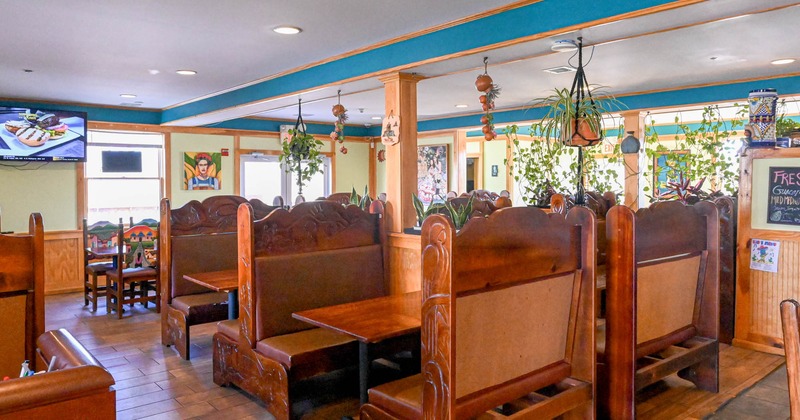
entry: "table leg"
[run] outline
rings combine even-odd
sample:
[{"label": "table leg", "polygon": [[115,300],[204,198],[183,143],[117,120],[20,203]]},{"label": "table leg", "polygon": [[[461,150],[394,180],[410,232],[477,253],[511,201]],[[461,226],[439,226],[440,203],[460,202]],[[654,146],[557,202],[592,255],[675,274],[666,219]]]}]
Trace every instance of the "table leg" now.
[{"label": "table leg", "polygon": [[368,396],[370,369],[369,344],[364,342],[359,341],[359,388],[360,402],[362,405],[368,403]]},{"label": "table leg", "polygon": [[239,310],[238,303],[238,290],[228,291],[228,320],[238,319],[238,314]]}]

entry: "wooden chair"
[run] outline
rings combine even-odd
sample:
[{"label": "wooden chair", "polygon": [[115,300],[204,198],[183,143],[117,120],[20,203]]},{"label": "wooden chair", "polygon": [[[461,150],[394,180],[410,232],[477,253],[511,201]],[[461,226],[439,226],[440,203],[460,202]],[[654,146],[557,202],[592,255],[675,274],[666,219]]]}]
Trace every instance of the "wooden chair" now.
[{"label": "wooden chair", "polygon": [[[92,311],[96,312],[98,298],[106,297],[107,284],[99,284],[97,278],[106,276],[106,272],[114,268],[113,263],[108,257],[102,257],[97,255],[98,250],[109,248],[108,244],[111,242],[111,238],[117,234],[117,226],[109,222],[105,221],[98,222],[89,226],[86,218],[83,219],[84,255],[84,306],[88,305],[91,300],[92,304]],[[106,283],[108,279],[104,279]]]},{"label": "wooden chair", "polygon": [[29,230],[27,234],[7,235],[0,234],[0,326],[3,332],[3,338],[0,342],[0,376],[19,377],[21,361],[28,360],[31,368],[38,370],[43,368],[36,355],[36,340],[44,331],[45,322],[44,287],[44,238],[42,216],[38,213],[32,213],[29,219]]},{"label": "wooden chair", "polygon": [[559,416],[578,419],[594,418],[594,382],[595,376],[594,317],[595,216],[586,208],[576,208],[567,215],[547,214],[538,209],[517,207],[499,210],[487,218],[471,219],[457,234],[451,220],[441,215],[433,215],[425,220],[422,230],[422,278],[421,374],[369,389],[369,403],[361,407],[360,419],[382,419],[551,418]]},{"label": "wooden chair", "polygon": [[606,221],[608,243],[606,324],[598,327],[598,380],[599,416],[615,419],[632,419],[636,417],[635,392],[674,372],[705,391],[718,392],[719,380],[718,347],[719,315],[719,221],[716,207],[711,202],[701,202],[688,207],[679,202],[666,202],[635,212],[624,206],[615,206],[609,211]]},{"label": "wooden chair", "polygon": [[[106,272],[108,282],[107,289],[107,307],[109,311],[116,310],[119,319],[122,319],[123,305],[128,304],[132,307],[137,302],[147,306],[147,302],[154,301],[156,308],[156,312],[160,312],[159,273],[155,256],[155,251],[158,235],[158,229],[157,222],[155,229],[145,224],[132,226],[126,230],[121,222],[118,227],[117,242],[118,252],[116,269]],[[149,293],[150,289],[154,291],[153,297]],[[153,282],[152,286],[147,284]]]},{"label": "wooden chair", "polygon": [[793,299],[788,299],[781,302],[780,307],[780,311],[782,324],[788,381],[790,413],[792,420],[796,420],[800,419],[800,312],[800,303]]}]

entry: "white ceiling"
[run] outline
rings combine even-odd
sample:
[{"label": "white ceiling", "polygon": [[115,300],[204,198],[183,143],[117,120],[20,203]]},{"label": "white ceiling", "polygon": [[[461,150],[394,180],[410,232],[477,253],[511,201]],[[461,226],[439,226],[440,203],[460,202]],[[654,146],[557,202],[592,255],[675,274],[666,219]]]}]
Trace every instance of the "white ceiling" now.
[{"label": "white ceiling", "polygon": [[[251,0],[87,1],[40,0],[22,3],[12,0],[0,0],[4,38],[0,46],[0,98],[164,109],[254,83],[301,66],[516,2],[505,0],[469,0],[447,1],[413,0],[309,0],[277,1]],[[473,80],[483,71],[483,56],[489,56],[489,72],[503,90],[497,104],[498,110],[520,108],[553,87],[568,87],[575,73],[552,75],[541,71],[546,68],[568,65],[571,54],[550,52],[554,40],[583,36],[586,56],[593,55],[586,69],[589,83],[603,85],[616,95],[800,74],[800,61],[784,66],[770,65],[770,60],[791,57],[800,59],[800,38],[796,36],[800,13],[798,2],[779,0],[713,0],[636,18],[601,25],[472,55],[415,66],[407,70],[427,78],[418,84],[419,120],[481,112]],[[330,110],[340,89],[352,124],[371,124],[373,116],[383,116],[384,99],[381,82],[372,77],[301,94],[306,121],[333,122]],[[190,124],[205,124],[251,115],[284,120],[295,120],[297,95],[225,110],[194,120]],[[304,28],[301,34],[289,37],[276,34],[270,29],[283,23]],[[187,77],[174,74],[177,69],[194,69],[199,74]],[[136,99],[120,98],[121,93],[136,93]],[[456,109],[455,104],[468,104],[468,109]]]}]

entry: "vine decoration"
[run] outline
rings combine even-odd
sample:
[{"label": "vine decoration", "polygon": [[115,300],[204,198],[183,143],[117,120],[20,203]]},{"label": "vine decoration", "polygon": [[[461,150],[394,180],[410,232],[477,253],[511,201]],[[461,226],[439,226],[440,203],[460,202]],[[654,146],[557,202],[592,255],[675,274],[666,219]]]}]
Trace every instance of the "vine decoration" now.
[{"label": "vine decoration", "polygon": [[[341,103],[341,90],[338,90],[337,95],[337,104],[332,107],[332,113],[337,119],[334,125],[334,129],[330,134],[331,140],[336,141],[341,144],[344,142],[345,138],[344,131],[345,123],[348,119],[347,110]],[[341,154],[347,154],[347,149],[343,144],[340,149]]]},{"label": "vine decoration", "polygon": [[479,98],[482,108],[485,113],[481,118],[481,123],[484,124],[482,130],[486,141],[494,140],[497,136],[493,122],[493,116],[491,110],[495,109],[495,101],[499,96],[501,90],[499,86],[493,82],[493,79],[488,74],[488,57],[484,57],[484,73],[478,76],[474,85],[478,91],[483,93]]}]

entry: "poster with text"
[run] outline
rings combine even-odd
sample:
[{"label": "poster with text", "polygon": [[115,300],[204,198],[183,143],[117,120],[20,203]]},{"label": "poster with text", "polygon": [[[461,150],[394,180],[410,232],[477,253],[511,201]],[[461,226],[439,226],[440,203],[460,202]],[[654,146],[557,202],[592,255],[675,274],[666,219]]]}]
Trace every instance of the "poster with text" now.
[{"label": "poster with text", "polygon": [[184,152],[184,181],[182,187],[185,190],[220,190],[222,181],[221,172],[221,153],[199,152]]},{"label": "poster with text", "polygon": [[750,261],[750,268],[756,270],[771,272],[777,272],[780,243],[779,241],[752,239]]}]

